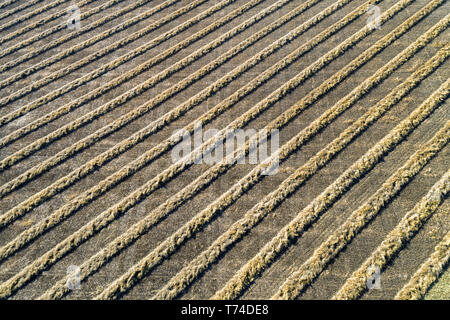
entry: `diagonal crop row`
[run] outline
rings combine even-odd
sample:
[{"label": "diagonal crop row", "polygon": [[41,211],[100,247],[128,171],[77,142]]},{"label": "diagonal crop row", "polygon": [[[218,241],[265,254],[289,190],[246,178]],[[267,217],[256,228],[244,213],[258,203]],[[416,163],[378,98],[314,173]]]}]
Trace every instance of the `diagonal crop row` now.
[{"label": "diagonal crop row", "polygon": [[[84,242],[97,232],[106,226],[157,188],[190,165],[187,161],[182,161],[171,166],[162,173],[150,181],[117,204],[101,214],[94,220],[78,232],[59,244],[53,249],[37,260],[35,264],[24,270],[5,283],[4,290],[4,294],[8,295],[27,283],[33,277],[40,273],[42,269],[52,264],[72,249],[74,245]],[[327,61],[333,60],[333,56],[342,54],[345,50],[344,46],[351,46],[358,38],[352,37],[350,41],[345,42],[338,51],[334,50],[323,59],[320,59],[312,68],[308,68],[308,72],[304,72],[299,76],[293,79],[274,94],[241,117],[225,129],[226,131],[243,125],[257,115],[276,101],[275,96],[283,97],[288,92],[288,88],[295,87],[295,83],[299,83],[304,78],[318,70],[318,66],[325,65]],[[407,5],[410,1],[402,1],[382,16],[382,21],[389,19],[394,13],[399,11]],[[206,152],[208,145],[220,136],[218,135],[199,147],[186,158],[191,157],[197,158],[200,152]],[[370,3],[366,3],[349,16],[353,17],[356,12],[363,15]],[[83,199],[77,199],[69,206],[74,207],[80,204]],[[59,219],[64,218],[64,212],[59,212],[55,219]],[[54,224],[60,222],[47,219],[47,224]],[[133,169],[128,166],[126,170]]]},{"label": "diagonal crop row", "polygon": [[[413,154],[403,166],[399,169],[361,206],[324,242],[317,248],[309,259],[284,282],[272,299],[294,299],[303,292],[326,267],[389,202],[401,191],[450,140],[448,127],[440,131],[428,142]],[[431,114],[448,94],[448,88],[447,92],[437,91],[400,125],[393,129],[385,139],[392,139],[396,134],[401,137],[409,133],[410,128],[414,129],[421,121]],[[286,234],[281,233],[262,249],[258,255],[260,262],[270,260],[269,256],[276,254],[268,253],[271,247],[284,248],[292,243],[286,238]],[[300,235],[315,218],[299,214],[299,219],[289,224],[289,229],[295,231],[295,235]],[[275,242],[283,244],[278,247]]]},{"label": "diagonal crop row", "polygon": [[[126,233],[117,238],[105,248],[85,262],[81,267],[81,281],[84,280],[152,227],[180,206],[187,200],[194,196],[218,177],[234,165],[232,159],[237,159],[239,154],[247,154],[253,142],[247,142],[243,151],[239,150],[232,155],[230,161],[225,161],[212,167],[195,180],[153,211],[145,218],[128,229]],[[346,70],[353,70],[375,54],[370,49],[365,52],[366,57],[362,59],[355,59],[356,62],[343,69],[341,73],[334,76],[312,92],[298,104],[294,106],[274,120],[264,128],[268,132],[280,128],[291,120],[299,113],[329,91],[351,72]],[[361,87],[356,93],[360,93],[357,99],[390,74],[402,63],[428,42],[432,40],[432,36],[428,39],[424,34],[424,41],[417,41],[399,57],[393,60],[388,68],[382,68],[378,73],[380,77],[371,77],[370,82]],[[309,134],[304,138],[304,142],[309,139],[345,110],[345,106],[338,112],[334,111],[331,117],[328,112],[322,116],[320,121],[312,125],[310,129],[304,131]],[[66,284],[67,279],[63,278],[41,297],[41,299],[51,299],[62,298],[68,291]],[[384,48],[382,43],[395,41],[391,38],[397,38],[403,26],[407,26],[410,21],[405,21],[402,26],[392,32],[376,46],[378,52]],[[351,103],[349,98],[346,103],[338,103],[336,107],[346,105],[347,109]],[[414,18],[421,16],[420,12],[408,20],[414,21]],[[287,157],[289,153],[283,152],[283,156]],[[421,10],[426,11],[426,7]]]},{"label": "diagonal crop row", "polygon": [[[0,4],[0,9],[2,9],[20,0],[6,0],[1,3]],[[42,1],[44,0],[32,0],[27,2],[28,6],[28,7],[34,5],[34,4]],[[26,8],[22,8],[17,11],[20,11]]]},{"label": "diagonal crop row", "polygon": [[[145,44],[108,63],[60,88],[0,118],[0,126],[4,125],[25,114],[49,102],[66,93],[71,91],[104,74],[112,70],[155,47],[161,43],[173,37],[223,8],[236,0],[224,0],[185,22],[177,26]],[[264,0],[253,0],[240,8],[235,10],[230,14],[198,32],[196,34],[166,50],[153,59],[149,60],[143,64],[126,73],[128,76],[123,75],[114,81],[114,87],[106,85],[102,87],[102,93],[105,90],[110,90],[124,82],[129,80],[170,56],[178,52],[192,43],[220,27]],[[4,99],[0,100],[0,107],[18,99],[28,93],[44,86],[48,83],[54,81],[79,68],[91,59],[87,57],[79,61],[42,79]],[[32,130],[36,130],[36,126],[29,126],[21,129],[21,136]],[[77,99],[77,105],[82,103]],[[83,98],[87,99],[87,95]]]},{"label": "diagonal crop row", "polygon": [[[208,97],[247,70],[251,66],[249,62],[236,68],[197,95],[168,114],[153,122],[148,126],[130,137],[95,159],[89,165],[94,164],[89,170],[81,170],[87,174],[94,169],[97,168],[109,159],[116,156],[144,139],[181,115],[184,110],[188,110]],[[75,152],[77,152],[95,142],[113,130],[120,128],[118,125],[124,125],[130,121],[130,115],[136,117],[146,112],[158,103],[163,102],[172,92],[176,92],[184,87],[190,82],[184,81],[181,85],[175,86],[165,92],[157,98],[158,100],[153,99],[147,104],[138,108],[114,122],[104,130],[100,130],[84,139],[70,148],[63,150],[56,156],[46,161],[43,165],[33,169],[24,175],[20,176],[20,183],[24,183],[28,177],[31,178],[48,169],[50,164],[53,166],[57,164],[55,160],[62,161]],[[221,104],[220,106],[209,111],[203,120],[212,119],[219,114],[221,110],[225,110],[230,107],[241,98],[235,93],[233,101],[227,101],[226,105]],[[224,62],[229,54],[233,54],[242,49],[242,44],[246,45],[256,39],[252,38],[245,41],[228,52],[217,61],[212,63],[212,67],[221,62]],[[265,81],[258,81],[262,78],[260,76],[247,86],[246,92],[248,92]],[[5,187],[0,189],[3,195],[10,192],[11,188],[19,185],[17,180],[13,180],[14,185],[8,184]],[[259,56],[250,59],[249,61],[255,64],[262,59],[261,55],[267,54],[267,49],[261,52]],[[179,140],[168,141],[164,149],[159,147],[160,153],[179,142]],[[198,78],[206,70],[199,70],[193,79]],[[312,22],[310,21],[300,26],[302,30],[308,26]],[[79,169],[75,175],[78,179],[81,175]],[[274,74],[276,70],[269,75],[264,75],[265,79]],[[35,200],[40,199],[38,196],[32,203],[37,203]],[[275,49],[269,47],[270,51]],[[302,6],[308,5],[308,2],[303,5]],[[272,28],[271,24],[267,28]],[[255,36],[260,36],[258,32]]]},{"label": "diagonal crop row", "polygon": [[[0,58],[1,58],[12,53],[32,44],[33,43],[61,30],[66,29],[68,24],[65,23],[49,28],[45,31],[39,34],[12,46],[0,52]],[[66,10],[63,10],[47,16],[18,30],[8,34],[4,37],[0,39],[0,45],[12,39],[15,39],[19,36],[27,32],[35,29],[66,14]],[[123,1],[124,0],[111,0],[103,4],[84,13],[82,13],[80,19],[83,20],[105,9]],[[84,6],[96,0],[85,0],[76,4],[80,9]]]},{"label": "diagonal crop row", "polygon": [[[37,9],[24,15],[20,15],[19,17],[8,22],[0,25],[0,32],[10,28],[20,23],[30,19],[35,16],[45,12],[62,4],[69,0],[57,0],[53,2],[43,6],[41,6]],[[19,11],[23,10],[25,7],[29,7],[28,3],[23,5],[6,12],[0,16],[0,20],[14,14]],[[40,1],[31,1],[34,4]]]},{"label": "diagonal crop row", "polygon": [[[395,297],[396,300],[413,300],[422,299],[430,287],[439,277],[450,260],[450,232],[448,232],[440,243],[436,246],[434,251],[432,254],[412,277],[408,283],[399,291]],[[447,174],[447,185],[448,185],[448,172]],[[446,192],[447,194],[449,190],[448,186]]]},{"label": "diagonal crop row", "polygon": [[[38,227],[30,229],[20,237],[10,246],[3,251],[2,256],[6,257],[11,250],[16,250],[22,246],[26,241],[29,241],[43,232],[51,225],[57,223],[91,201],[111,188],[124,179],[133,174],[161,154],[180,141],[180,137],[176,135],[150,150],[124,168],[123,168],[98,185],[92,188],[74,200],[76,205],[68,204],[56,212],[47,220],[43,222]],[[18,207],[14,208],[0,217],[1,225],[3,226],[12,221],[17,217],[25,213],[30,210],[39,203],[60,190],[70,179],[72,182],[79,178],[84,171],[96,169],[103,159],[101,156],[92,160],[84,166],[76,170],[69,176],[61,179],[54,184],[23,203]],[[220,104],[205,115],[200,120],[204,122],[210,117],[214,117],[224,104]],[[124,141],[129,144],[135,143],[139,137],[135,135]],[[120,144],[111,149],[113,151],[125,148],[127,144]],[[194,123],[190,123],[185,129],[193,130]],[[153,128],[160,122],[156,121],[153,125],[151,124],[148,128]],[[236,95],[235,103],[239,100],[239,95]],[[214,88],[218,85],[214,84],[210,87]],[[107,150],[103,155],[109,155]],[[163,121],[160,125],[164,125]]]},{"label": "diagonal crop row", "polygon": [[[396,253],[400,251],[405,244],[411,240],[418,231],[437,209],[442,200],[450,190],[450,171],[447,171],[443,176],[416,205],[413,209],[406,214],[399,223],[387,236],[374,252],[370,256],[351,276],[340,289],[332,298],[338,300],[357,299],[366,289],[366,283],[367,279],[370,275],[369,270],[370,266],[377,266],[382,270],[386,267],[388,263],[394,259]],[[450,129],[450,120],[445,125],[446,136],[440,139],[448,140]],[[447,95],[449,90],[447,82]]]},{"label": "diagonal crop row", "polygon": [[[290,195],[296,191],[303,183],[313,175],[362,132],[386,112],[397,100],[392,98],[389,100],[385,99],[370,110],[356,121],[355,124],[346,129],[341,135],[328,145],[290,176],[274,191],[269,194],[249,211],[211,244],[209,248],[200,254],[170,280],[166,286],[155,295],[153,299],[172,299],[178,295],[203,272],[251,229]],[[260,261],[261,257],[274,256],[282,250],[281,244],[277,241],[275,246],[270,244],[263,249],[263,253],[243,267],[239,273],[229,281],[225,288],[214,297],[218,299],[236,299],[242,292],[264,268],[265,264]],[[299,147],[299,142],[303,143],[309,136],[304,134],[310,132],[314,127],[318,127],[328,117],[324,116],[315,121],[287,143],[280,151],[280,160]],[[318,204],[313,204],[310,208],[319,209]],[[285,231],[292,232],[293,228],[287,227]],[[181,234],[177,234],[177,239],[182,238]],[[241,179],[247,183],[248,178]],[[270,263],[270,258],[265,261]],[[435,69],[431,68],[429,72]]]},{"label": "diagonal crop row", "polygon": [[[0,89],[14,82],[38,71],[80,51],[96,43],[128,28],[148,18],[158,12],[181,0],[168,0],[153,8],[122,23],[91,38],[75,45],[41,62],[14,75],[0,83]],[[135,3],[128,6],[96,21],[87,26],[83,27],[78,32],[72,32],[32,51],[23,55],[19,58],[4,64],[0,67],[0,72],[5,72],[20,64],[33,58],[65,42],[75,38],[86,32],[111,20],[121,16],[135,8]],[[132,34],[135,40],[155,29],[146,27]],[[196,0],[179,10],[186,9],[191,10],[205,1]],[[115,43],[123,45],[122,42],[127,43],[127,39],[134,39],[129,37]],[[107,48],[103,48],[99,53],[104,51]],[[173,20],[169,19],[163,23]]]}]

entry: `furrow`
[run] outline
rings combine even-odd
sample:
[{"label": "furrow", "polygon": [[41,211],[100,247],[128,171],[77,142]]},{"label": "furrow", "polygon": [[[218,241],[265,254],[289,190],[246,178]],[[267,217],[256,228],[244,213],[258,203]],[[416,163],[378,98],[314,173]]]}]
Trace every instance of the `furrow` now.
[{"label": "furrow", "polygon": [[[331,299],[339,300],[356,299],[366,290],[366,284],[368,277],[371,275],[369,267],[376,266],[383,270],[394,258],[396,253],[400,251],[404,245],[410,241],[417,232],[436,210],[440,204],[443,198],[447,195],[450,190],[450,171],[447,171],[442,177],[416,205],[413,209],[406,214],[399,223],[387,236],[380,245],[361,266],[358,270],[356,270],[343,286]],[[450,132],[450,121],[448,121],[445,128],[446,132],[446,137],[441,139],[448,139]],[[422,279],[425,283],[430,279]],[[445,255],[448,257],[448,249]],[[447,92],[449,90],[447,81]]]},{"label": "furrow", "polygon": [[[436,133],[433,139],[423,146],[398,170],[388,179],[376,193],[359,208],[324,242],[316,249],[311,257],[295,272],[285,281],[272,299],[294,299],[302,293],[315,279],[370,221],[403,189],[448,142],[449,138],[449,127]],[[441,99],[445,98],[445,94],[441,91],[427,101],[414,112],[412,119],[423,119],[431,113],[439,104]],[[281,253],[272,254],[267,251],[274,248],[278,242],[280,248],[286,248],[292,244],[292,240],[282,237],[288,234],[281,234],[275,239],[258,254],[259,258],[265,256],[264,260],[272,260]],[[291,223],[290,227],[297,236],[315,219],[299,215],[302,223]],[[398,133],[398,127],[393,130]]]},{"label": "furrow", "polygon": [[[161,4],[108,30],[105,31],[87,40],[77,44],[23,71],[17,73],[4,81],[0,82],[0,90],[16,81],[47,67],[90,46],[146,19],[158,12],[181,0],[168,0]],[[80,35],[89,31],[98,26],[102,25],[107,22],[121,16],[135,8],[135,4],[132,4],[122,9],[114,12],[110,15],[94,22],[76,32],[72,32],[35,50],[23,55],[22,57],[7,63],[0,67],[0,72],[5,72],[20,64],[33,58],[65,42],[80,36]],[[178,17],[172,14],[163,19],[164,23],[156,27],[152,24],[132,34],[132,35],[98,51],[99,56],[108,49],[114,46],[116,49],[147,34],[156,28]],[[177,12],[183,11],[180,15],[194,8],[207,0],[196,0],[183,8],[176,11]]]},{"label": "furrow", "polygon": [[[431,286],[439,277],[450,260],[450,232],[448,232],[442,241],[436,246],[434,251],[432,254],[413,276],[407,284],[399,291],[395,297],[396,300],[414,300],[423,299],[423,298]],[[447,194],[448,192],[448,186],[447,188]]]}]

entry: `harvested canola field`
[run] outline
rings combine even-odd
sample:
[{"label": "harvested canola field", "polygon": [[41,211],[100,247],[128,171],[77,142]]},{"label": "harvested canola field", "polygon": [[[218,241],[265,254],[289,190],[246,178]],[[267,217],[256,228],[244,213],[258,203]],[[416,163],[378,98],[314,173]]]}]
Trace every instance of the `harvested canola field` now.
[{"label": "harvested canola field", "polygon": [[[449,299],[450,222],[448,193],[450,189],[450,100],[450,2],[443,0],[138,0],[4,0],[0,2],[0,299],[443,299]],[[241,143],[228,150],[230,133],[246,133]]]}]

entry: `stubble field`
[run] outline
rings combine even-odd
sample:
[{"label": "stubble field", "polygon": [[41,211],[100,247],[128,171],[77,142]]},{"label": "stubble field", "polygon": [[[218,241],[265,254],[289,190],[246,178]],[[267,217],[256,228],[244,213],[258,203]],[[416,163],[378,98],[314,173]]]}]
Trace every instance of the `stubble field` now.
[{"label": "stubble field", "polygon": [[[76,0],[3,0],[0,4],[0,297],[4,299],[424,299],[450,299],[448,262],[450,258],[449,190],[450,88],[449,2],[442,0],[304,0],[139,0]],[[173,162],[172,150],[183,138],[175,133],[184,127],[191,134],[199,121],[204,129],[217,129],[217,134],[191,153],[198,157],[211,152],[211,146],[224,137],[226,130],[279,129],[279,148],[271,164],[280,164],[276,174],[264,175],[267,163],[250,164]],[[80,9],[80,28],[68,28],[67,8],[74,4]],[[69,267],[79,268],[80,287],[71,291]],[[378,289],[367,285],[367,279],[380,279]],[[379,27],[368,24],[376,15]],[[239,151],[248,153],[249,141]]]}]

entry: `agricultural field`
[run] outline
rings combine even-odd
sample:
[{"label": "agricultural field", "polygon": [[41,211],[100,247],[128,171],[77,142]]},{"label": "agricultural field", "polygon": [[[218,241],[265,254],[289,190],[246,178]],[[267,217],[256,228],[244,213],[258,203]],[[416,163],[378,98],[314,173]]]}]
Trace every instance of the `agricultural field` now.
[{"label": "agricultural field", "polygon": [[[450,299],[450,202],[447,195],[450,190],[450,60],[450,2],[441,0],[48,0],[0,0],[0,299]],[[223,142],[234,132],[248,133],[243,139],[224,154]]]}]

